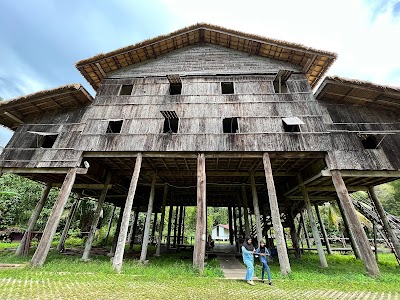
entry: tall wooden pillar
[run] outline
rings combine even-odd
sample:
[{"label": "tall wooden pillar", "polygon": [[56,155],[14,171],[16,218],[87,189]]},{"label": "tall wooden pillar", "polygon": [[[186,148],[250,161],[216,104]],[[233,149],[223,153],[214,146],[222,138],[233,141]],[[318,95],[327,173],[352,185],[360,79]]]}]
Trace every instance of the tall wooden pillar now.
[{"label": "tall wooden pillar", "polygon": [[328,237],[323,221],[320,214],[318,205],[316,203],[314,206],[320,226],[323,236],[326,246],[327,253],[330,254],[328,255],[332,254],[332,252],[330,246]]},{"label": "tall wooden pillar", "polygon": [[116,208],[115,204],[110,218],[110,220],[109,218],[107,233],[105,239],[104,238],[105,243],[107,243],[111,227],[115,212]]},{"label": "tall wooden pillar", "polygon": [[239,225],[239,229],[238,233],[239,235],[243,235],[244,232],[243,231],[242,214],[242,206],[239,194],[237,197],[238,209],[238,215]]},{"label": "tall wooden pillar", "polygon": [[233,207],[233,232],[234,240],[236,243],[237,235],[237,222],[236,218],[237,220],[236,209],[234,205]]},{"label": "tall wooden pillar", "polygon": [[133,250],[134,245],[135,241],[135,237],[137,229],[137,227],[139,216],[140,208],[140,204],[137,204],[137,205],[134,216],[134,220],[131,232],[131,237],[129,249],[132,250]]},{"label": "tall wooden pillar", "polygon": [[81,194],[78,194],[78,196],[75,200],[73,204],[70,209],[69,215],[68,215],[64,229],[60,237],[59,243],[58,243],[57,247],[57,251],[61,252],[62,250],[63,252],[64,248],[65,241],[67,237],[70,226],[70,225],[75,214],[75,212],[79,204]]},{"label": "tall wooden pillar", "polygon": [[253,206],[254,210],[256,227],[256,231],[258,243],[262,240],[262,236],[261,217],[259,208],[259,204],[257,192],[255,183],[254,172],[250,172],[251,185],[253,201]]},{"label": "tall wooden pillar", "polygon": [[179,214],[178,231],[178,235],[177,239],[179,245],[180,244],[182,243],[182,228],[183,212],[183,206],[181,205],[179,209]]},{"label": "tall wooden pillar", "polygon": [[307,211],[308,217],[312,231],[314,241],[316,245],[321,267],[325,268],[328,267],[327,261],[322,246],[321,240],[315,220],[312,210],[312,209],[308,194],[306,190],[304,185],[301,185],[301,189],[303,196],[303,197]]},{"label": "tall wooden pillar", "polygon": [[206,200],[206,176],[205,157],[204,153],[199,153],[197,159],[197,206],[196,227],[195,242],[193,256],[193,265],[199,269],[201,274],[204,270],[204,263],[206,243],[206,221],[207,217]]},{"label": "tall wooden pillar", "polygon": [[378,255],[377,238],[377,223],[374,221],[372,221],[373,225],[373,232],[374,248],[375,259],[378,263]]},{"label": "tall wooden pillar", "polygon": [[244,184],[242,184],[242,199],[244,211],[244,220],[245,232],[245,236],[250,236],[249,216],[248,211],[248,203],[247,198],[246,189]]},{"label": "tall wooden pillar", "polygon": [[400,258],[400,244],[399,240],[394,232],[390,226],[385,212],[382,205],[379,200],[376,194],[373,186],[369,186],[369,192],[371,199],[372,199],[376,209],[382,221],[384,228],[388,234],[393,245],[394,249],[394,250],[399,258]]},{"label": "tall wooden pillar", "polygon": [[[31,234],[32,230],[33,231],[41,212],[48,197],[49,193],[51,189],[51,185],[47,184],[43,188],[42,192],[41,197],[36,205],[34,210],[29,220],[26,232],[24,234],[20,244],[19,245],[16,251],[16,255],[21,256],[25,254],[25,251],[27,255],[28,254],[26,250],[24,249],[29,250],[29,243],[28,238]],[[1,177],[1,172],[0,175]]]},{"label": "tall wooden pillar", "polygon": [[173,246],[175,249],[177,242],[177,228],[178,224],[179,210],[179,206],[176,206],[175,212],[174,225],[174,231],[173,242]]},{"label": "tall wooden pillar", "polygon": [[149,240],[150,229],[151,217],[152,212],[154,203],[155,191],[157,176],[157,174],[154,174],[152,182],[149,200],[148,208],[147,213],[144,230],[144,234],[140,259],[140,262],[144,263],[146,259]]},{"label": "tall wooden pillar", "polygon": [[163,200],[162,205],[161,218],[159,226],[159,231],[157,240],[157,244],[155,256],[160,256],[161,245],[162,239],[162,235],[164,226],[165,214],[165,209],[168,193],[168,186],[169,185],[165,184],[164,189]]},{"label": "tall wooden pillar", "polygon": [[53,239],[55,234],[63,211],[66,204],[76,177],[77,168],[71,168],[66,175],[58,196],[44,230],[42,237],[36,250],[30,262],[32,266],[42,266],[44,263],[48,254]]},{"label": "tall wooden pillar", "polygon": [[230,245],[233,245],[233,232],[232,211],[232,207],[230,206],[228,206],[228,219],[229,235],[229,239]]},{"label": "tall wooden pillar", "polygon": [[173,212],[173,205],[169,206],[168,223],[167,232],[167,236],[166,249],[170,249],[171,239],[172,222]]},{"label": "tall wooden pillar", "polygon": [[346,187],[339,170],[331,170],[333,184],[334,184],[337,194],[342,205],[343,210],[348,219],[349,227],[350,231],[354,233],[357,238],[355,239],[357,244],[360,251],[360,254],[364,263],[367,273],[372,276],[376,276],[380,275],[379,269],[377,264],[375,260],[368,240],[364,230],[358,218],[353,204],[351,200]]},{"label": "tall wooden pillar", "polygon": [[106,188],[102,190],[97,206],[96,210],[94,214],[93,218],[88,237],[85,244],[85,248],[82,256],[82,260],[85,261],[89,259],[90,252],[92,247],[92,243],[94,238],[98,223],[101,213],[103,205],[105,201],[106,196],[108,189],[108,187],[107,187],[110,182],[111,178],[111,173],[108,173],[105,184],[106,184]]},{"label": "tall wooden pillar", "polygon": [[113,241],[112,246],[110,250],[109,256],[113,257],[115,254],[116,249],[118,241],[118,237],[119,237],[122,220],[123,216],[124,210],[121,206],[120,210],[119,215],[117,222],[116,230],[115,232]]},{"label": "tall wooden pillar", "polygon": [[156,232],[158,217],[158,213],[154,213],[153,226],[152,225],[151,241],[152,244],[156,242],[155,236]]},{"label": "tall wooden pillar", "polygon": [[272,223],[275,230],[275,234],[279,261],[281,273],[284,275],[286,275],[291,272],[291,269],[287,251],[285,244],[283,228],[281,222],[279,208],[276,193],[272,172],[272,169],[268,152],[263,154],[263,161],[269,200],[270,207],[271,213]]},{"label": "tall wooden pillar", "polygon": [[300,215],[301,215],[300,219],[302,227],[303,227],[304,235],[304,236],[306,240],[308,250],[309,248],[310,250],[311,246],[309,238],[308,231],[305,220],[304,215],[304,211],[302,210],[304,209],[300,210]]},{"label": "tall wooden pillar", "polygon": [[128,228],[129,228],[129,220],[135,195],[141,167],[142,163],[142,154],[138,153],[135,163],[134,171],[132,176],[128,193],[123,211],[118,239],[114,257],[113,258],[113,268],[118,272],[120,272],[122,267],[123,259]]},{"label": "tall wooden pillar", "polygon": [[185,228],[186,212],[186,208],[187,207],[183,206],[183,214],[182,229],[182,242],[184,245],[185,241],[184,239],[185,235]]},{"label": "tall wooden pillar", "polygon": [[[300,246],[297,232],[295,227],[294,216],[293,218],[293,213],[290,213],[289,218],[290,233],[293,247],[294,249],[294,255],[296,259],[299,259],[301,256]],[[301,228],[300,225],[299,227]]]}]

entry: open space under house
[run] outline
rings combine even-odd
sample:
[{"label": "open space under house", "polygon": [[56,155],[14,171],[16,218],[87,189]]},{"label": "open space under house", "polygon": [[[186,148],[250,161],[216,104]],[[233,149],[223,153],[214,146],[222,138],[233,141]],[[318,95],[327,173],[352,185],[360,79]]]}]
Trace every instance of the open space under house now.
[{"label": "open space under house", "polygon": [[[197,230],[194,244],[193,263],[202,270],[204,266],[206,235],[206,207],[228,207],[231,218],[241,232],[249,233],[249,213],[254,215],[257,240],[264,238],[267,230],[273,226],[281,271],[284,275],[291,271],[282,228],[290,228],[294,251],[299,251],[295,218],[306,209],[322,266],[327,266],[325,255],[317,225],[311,209],[326,202],[338,202],[347,225],[354,251],[363,261],[369,275],[379,275],[378,266],[349,194],[355,191],[368,191],[384,230],[391,241],[394,253],[400,257],[399,240],[374,192],[374,186],[400,178],[400,89],[334,77],[322,78],[336,58],[336,54],[282,41],[266,38],[206,24],[197,24],[169,34],[78,62],[76,67],[97,92],[94,99],[80,84],[68,85],[0,103],[0,123],[16,131],[0,157],[1,173],[13,172],[44,184],[43,194],[28,226],[28,232],[33,229],[39,212],[51,187],[62,187],[31,263],[34,267],[44,263],[69,194],[73,191],[97,198],[99,207],[106,201],[122,208],[113,264],[117,271],[121,269],[131,210],[147,211],[141,259],[146,258],[152,212],[160,212],[163,220],[166,206],[197,206]],[[89,256],[93,234],[92,228],[86,243],[84,258]],[[96,228],[100,212],[98,208],[91,227]],[[27,234],[18,250],[23,252]],[[316,92],[311,89],[320,84]]]}]

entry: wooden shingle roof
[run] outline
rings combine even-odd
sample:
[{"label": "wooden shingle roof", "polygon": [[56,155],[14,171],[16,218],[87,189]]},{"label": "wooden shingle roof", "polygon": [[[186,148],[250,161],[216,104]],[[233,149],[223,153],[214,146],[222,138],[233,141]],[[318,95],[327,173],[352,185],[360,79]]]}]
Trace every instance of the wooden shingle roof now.
[{"label": "wooden shingle roof", "polygon": [[159,57],[159,56],[187,46],[202,43],[209,43],[244,52],[254,55],[275,59],[291,63],[301,67],[303,71],[306,75],[311,86],[314,87],[337,57],[335,53],[313,49],[302,45],[272,39],[236,31],[208,24],[200,23],[174,32],[151,39],[107,53],[98,55],[78,62],[76,67],[96,91],[103,79],[113,72],[122,68],[141,62]]},{"label": "wooden shingle roof", "polygon": [[66,109],[89,104],[93,101],[92,97],[82,85],[78,84],[70,84],[64,86],[31,94],[5,101],[0,102],[0,124],[10,128],[11,129],[15,129],[18,125],[23,124],[25,119],[31,115],[43,113],[53,110],[62,109]]}]

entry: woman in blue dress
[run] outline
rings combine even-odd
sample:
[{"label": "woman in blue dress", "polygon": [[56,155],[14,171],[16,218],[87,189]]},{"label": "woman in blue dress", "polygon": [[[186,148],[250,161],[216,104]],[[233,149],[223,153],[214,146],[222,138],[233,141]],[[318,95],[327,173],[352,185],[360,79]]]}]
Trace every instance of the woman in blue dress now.
[{"label": "woman in blue dress", "polygon": [[271,275],[270,273],[270,269],[267,263],[267,257],[270,256],[270,253],[265,245],[264,241],[261,241],[260,244],[259,248],[256,251],[257,254],[259,254],[259,258],[261,263],[262,263],[262,281],[264,284],[264,275],[265,269],[267,272],[268,281],[269,285],[272,285]]},{"label": "woman in blue dress", "polygon": [[253,245],[252,244],[252,239],[250,236],[246,236],[245,240],[241,248],[243,260],[247,267],[246,278],[247,283],[251,285],[254,285],[253,277],[254,273],[254,255],[256,251]]}]

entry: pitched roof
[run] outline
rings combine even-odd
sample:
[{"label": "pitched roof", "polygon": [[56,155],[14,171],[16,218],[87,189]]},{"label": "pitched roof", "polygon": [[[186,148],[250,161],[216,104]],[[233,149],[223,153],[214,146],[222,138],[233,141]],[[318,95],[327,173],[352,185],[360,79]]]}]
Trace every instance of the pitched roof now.
[{"label": "pitched roof", "polygon": [[373,104],[388,108],[400,108],[400,88],[396,87],[386,86],[374,84],[370,82],[350,79],[348,79],[336,76],[327,76],[315,93],[315,98],[319,100],[323,99],[328,100],[344,102],[353,104],[362,105]]},{"label": "pitched roof", "polygon": [[77,62],[76,67],[96,91],[99,86],[101,81],[111,73],[122,68],[141,62],[159,57],[159,56],[187,46],[202,43],[209,43],[263,57],[271,58],[292,63],[301,67],[303,71],[306,75],[312,88],[319,81],[336,58],[336,54],[331,52],[323,51],[307,47],[302,45],[268,38],[232,30],[210,24],[200,23],[179,30],[166,35],[162,35],[151,39],[104,54],[99,54],[93,57]]},{"label": "pitched roof", "polygon": [[0,102],[0,124],[10,128],[11,129],[15,129],[18,125],[23,124],[25,119],[30,116],[35,114],[47,112],[53,110],[70,108],[89,104],[93,101],[92,97],[82,85],[78,84],[70,84],[47,90],[39,91],[39,92]]}]

